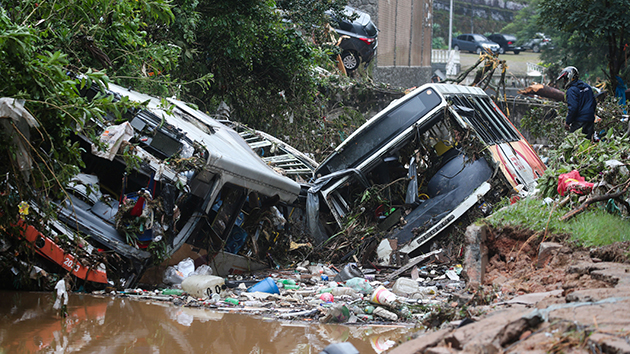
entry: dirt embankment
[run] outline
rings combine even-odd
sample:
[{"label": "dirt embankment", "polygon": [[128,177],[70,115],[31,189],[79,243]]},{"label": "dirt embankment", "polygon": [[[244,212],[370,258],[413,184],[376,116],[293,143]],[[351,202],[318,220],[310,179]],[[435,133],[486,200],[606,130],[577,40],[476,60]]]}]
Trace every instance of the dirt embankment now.
[{"label": "dirt embankment", "polygon": [[516,229],[506,228],[488,231],[486,242],[488,260],[485,270],[482,289],[470,289],[473,293],[483,292],[490,295],[490,305],[465,306],[461,309],[470,315],[467,319],[444,324],[438,331],[427,331],[393,349],[389,353],[403,354],[414,353],[498,353],[502,352],[577,353],[630,353],[630,261],[630,241],[605,247],[590,249],[576,248],[562,242],[543,242],[532,232]]}]

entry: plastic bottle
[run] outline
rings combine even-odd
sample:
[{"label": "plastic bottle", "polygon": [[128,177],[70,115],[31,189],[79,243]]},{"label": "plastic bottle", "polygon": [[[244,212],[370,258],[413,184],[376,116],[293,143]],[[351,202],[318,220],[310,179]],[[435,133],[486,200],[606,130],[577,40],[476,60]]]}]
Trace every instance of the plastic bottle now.
[{"label": "plastic bottle", "polygon": [[399,317],[395,314],[381,307],[376,307],[373,312],[374,315],[387,319],[391,321],[397,321]]},{"label": "plastic bottle", "polygon": [[239,305],[239,300],[234,298],[229,298],[229,297],[225,299],[224,298],[224,302],[229,303],[233,305]]},{"label": "plastic bottle", "polygon": [[213,294],[219,294],[226,289],[224,279],[221,277],[210,275],[192,275],[182,280],[182,289],[190,295],[200,298],[209,298],[213,296]]},{"label": "plastic bottle", "polygon": [[330,293],[335,296],[348,295],[353,295],[357,294],[357,291],[355,289],[347,287],[337,287],[331,289]]},{"label": "plastic bottle", "polygon": [[276,281],[276,282],[279,283],[286,285],[296,285],[296,284],[295,280],[291,279],[281,279]]},{"label": "plastic bottle", "polygon": [[263,303],[260,301],[255,300],[251,300],[249,301],[245,301],[242,303],[244,306],[251,307],[259,307],[263,306]]},{"label": "plastic bottle", "polygon": [[416,293],[420,291],[418,282],[410,278],[401,277],[397,279],[393,287],[392,288],[392,292],[396,294],[405,296]]},{"label": "plastic bottle", "polygon": [[288,290],[296,290],[300,288],[298,285],[294,285],[286,284],[288,285],[284,285],[284,288]]},{"label": "plastic bottle", "polygon": [[163,291],[162,289],[162,294],[165,295],[178,295],[178,296],[183,294],[185,292],[181,289],[164,289]]}]

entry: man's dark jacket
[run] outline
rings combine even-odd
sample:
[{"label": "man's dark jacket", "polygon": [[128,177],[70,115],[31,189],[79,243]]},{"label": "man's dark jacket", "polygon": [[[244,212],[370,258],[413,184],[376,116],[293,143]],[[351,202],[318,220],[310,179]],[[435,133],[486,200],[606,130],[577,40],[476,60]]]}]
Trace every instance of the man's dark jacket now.
[{"label": "man's dark jacket", "polygon": [[587,84],[580,80],[577,80],[570,84],[566,94],[566,100],[568,107],[568,113],[566,119],[566,123],[570,125],[574,122],[594,122],[595,118],[595,114],[596,102],[592,88]]}]

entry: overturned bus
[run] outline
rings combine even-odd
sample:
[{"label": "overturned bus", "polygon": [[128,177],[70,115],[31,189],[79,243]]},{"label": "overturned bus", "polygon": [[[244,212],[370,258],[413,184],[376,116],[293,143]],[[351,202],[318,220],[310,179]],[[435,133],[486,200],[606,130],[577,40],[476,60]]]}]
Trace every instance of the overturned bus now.
[{"label": "overturned bus", "polygon": [[[308,228],[320,243],[331,233],[320,225],[335,224],[342,229],[347,217],[357,209],[366,191],[375,186],[382,186],[389,194],[388,202],[374,210],[366,210],[387,236],[381,243],[395,244],[400,257],[418,255],[425,244],[443,231],[475,206],[487,206],[486,199],[496,199],[509,194],[534,189],[537,178],[544,174],[545,166],[526,140],[482,89],[475,87],[446,84],[427,84],[396,100],[364,124],[336,148],[332,154],[314,171],[317,178],[309,190],[307,201]],[[405,184],[397,190],[392,190],[398,181]]]},{"label": "overturned bus", "polygon": [[[302,186],[289,176],[311,175],[316,164],[278,141],[241,126],[222,123],[178,100],[167,99],[168,104],[154,97],[109,84],[108,91],[91,88],[83,93],[88,96],[102,94],[113,95],[116,100],[126,97],[131,101],[146,103],[146,108],[129,110],[122,118],[108,115],[103,122],[92,121],[102,133],[97,143],[80,133],[76,136],[83,150],[82,157],[85,167],[66,187],[66,199],[56,201],[59,219],[49,223],[45,230],[34,230],[32,226],[23,234],[35,249],[49,249],[45,245],[56,247],[55,258],[47,253],[39,253],[84,280],[127,288],[135,285],[147,268],[170,258],[187,243],[188,250],[196,250],[218,275],[243,272],[266,266],[266,259],[286,221],[289,211],[299,199]],[[81,272],[73,271],[88,263],[93,263]],[[267,148],[265,161],[259,156]],[[98,270],[98,280],[93,274]]]}]

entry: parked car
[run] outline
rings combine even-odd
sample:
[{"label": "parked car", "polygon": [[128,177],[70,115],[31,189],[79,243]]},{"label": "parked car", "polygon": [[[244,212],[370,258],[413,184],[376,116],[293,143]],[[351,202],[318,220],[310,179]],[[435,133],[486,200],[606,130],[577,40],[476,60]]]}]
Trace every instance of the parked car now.
[{"label": "parked car", "polygon": [[504,34],[493,34],[489,36],[488,35],[488,39],[500,45],[499,54],[503,54],[511,50],[516,56],[523,50],[520,46],[516,46],[517,39],[514,35]]},{"label": "parked car", "polygon": [[433,83],[424,85],[392,103],[363,125],[337,147],[331,155],[320,164],[314,174],[319,177],[310,189],[307,198],[307,215],[315,215],[315,209],[322,204],[322,214],[332,215],[328,224],[337,224],[340,230],[361,207],[367,192],[391,187],[391,199],[374,210],[362,210],[361,215],[373,215],[379,221],[378,228],[396,243],[400,257],[413,257],[422,253],[421,247],[458,220],[469,210],[480,210],[515,191],[535,189],[537,178],[544,174],[545,166],[526,140],[481,88],[448,84]]},{"label": "parked car", "polygon": [[531,50],[535,53],[539,53],[543,48],[548,48],[553,49],[552,43],[550,38],[543,33],[537,33],[533,38],[523,43],[522,48],[525,50]]},{"label": "parked car", "polygon": [[496,43],[491,41],[483,35],[477,34],[463,34],[453,38],[452,45],[453,50],[459,50],[473,52],[479,54],[483,51],[488,50],[495,53],[499,52],[500,46]]},{"label": "parked car", "polygon": [[327,12],[331,19],[331,26],[336,30],[339,35],[349,37],[343,39],[339,45],[342,51],[341,56],[344,67],[348,71],[352,71],[358,68],[361,63],[367,64],[372,60],[375,55],[378,44],[377,38],[378,34],[378,29],[371,19],[370,15],[366,13],[348,6],[345,6],[344,14],[350,18],[357,18],[353,20],[339,19],[331,12]]}]

